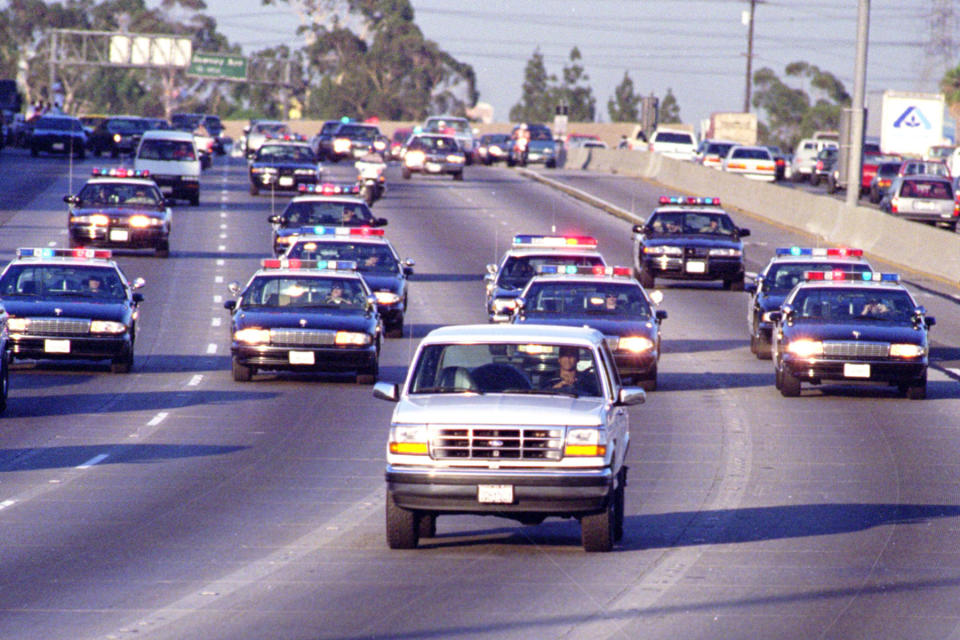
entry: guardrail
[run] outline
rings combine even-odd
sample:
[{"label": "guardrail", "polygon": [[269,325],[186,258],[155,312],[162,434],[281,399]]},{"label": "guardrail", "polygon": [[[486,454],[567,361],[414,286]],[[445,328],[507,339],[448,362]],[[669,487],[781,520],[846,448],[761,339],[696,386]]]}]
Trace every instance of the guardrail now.
[{"label": "guardrail", "polygon": [[885,261],[956,284],[960,275],[960,234],[901,219],[871,208],[857,206],[851,207],[836,199],[767,183],[754,181],[688,162],[678,161],[648,152],[593,148],[569,150],[565,166],[651,179],[679,192],[719,197],[725,206],[738,208],[765,220],[812,234],[829,243],[861,248],[867,253]]}]

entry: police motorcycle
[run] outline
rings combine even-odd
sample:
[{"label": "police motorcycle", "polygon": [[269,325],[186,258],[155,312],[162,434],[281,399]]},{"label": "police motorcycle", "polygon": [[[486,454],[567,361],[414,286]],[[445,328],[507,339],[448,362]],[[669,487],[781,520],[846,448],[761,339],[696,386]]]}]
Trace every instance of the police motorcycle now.
[{"label": "police motorcycle", "polygon": [[354,163],[358,173],[358,182],[360,186],[360,195],[368,205],[372,206],[374,202],[380,198],[386,190],[386,178],[385,173],[387,165],[376,154],[371,154]]}]

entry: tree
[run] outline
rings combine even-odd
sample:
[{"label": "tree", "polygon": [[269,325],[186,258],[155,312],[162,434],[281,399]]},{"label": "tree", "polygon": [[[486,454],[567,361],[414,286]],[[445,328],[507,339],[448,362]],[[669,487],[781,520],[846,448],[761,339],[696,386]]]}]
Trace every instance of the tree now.
[{"label": "tree", "polygon": [[951,115],[956,119],[960,119],[960,64],[958,66],[947,71],[941,80],[939,85],[941,90],[944,94],[946,103],[950,110]]},{"label": "tree", "polygon": [[634,93],[634,83],[626,71],[623,78],[619,85],[615,89],[614,96],[609,99],[607,105],[608,112],[611,122],[635,122],[639,120],[639,113],[638,106],[642,98]]},{"label": "tree", "polygon": [[543,57],[538,47],[526,64],[520,101],[511,108],[509,116],[512,121],[531,122],[543,122],[553,117],[555,102],[550,90],[550,83],[555,82],[557,77],[548,75],[544,63]]},{"label": "tree", "polygon": [[665,96],[660,102],[659,109],[659,115],[658,122],[665,124],[678,123],[682,122],[680,115],[680,108],[674,95],[669,87]]},{"label": "tree", "polygon": [[596,106],[591,87],[584,84],[590,79],[580,62],[582,56],[578,48],[574,46],[569,55],[569,64],[565,66],[562,73],[563,83],[555,91],[551,92],[555,97],[554,104],[565,103],[568,107],[569,120],[575,122],[591,122],[595,120]]}]

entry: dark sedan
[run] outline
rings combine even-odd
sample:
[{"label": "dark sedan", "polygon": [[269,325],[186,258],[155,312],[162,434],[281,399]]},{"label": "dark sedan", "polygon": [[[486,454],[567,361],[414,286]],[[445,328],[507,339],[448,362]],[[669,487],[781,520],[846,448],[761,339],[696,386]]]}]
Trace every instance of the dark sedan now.
[{"label": "dark sedan", "polygon": [[90,135],[88,141],[88,150],[97,157],[104,153],[109,153],[111,157],[116,158],[122,155],[132,154],[138,145],[143,133],[151,127],[145,119],[131,116],[119,116],[117,117],[109,117],[98,123]]},{"label": "dark sedan", "polygon": [[720,207],[719,198],[678,197],[664,197],[660,199],[661,206],[656,209],[644,225],[634,225],[635,276],[646,289],[653,287],[656,278],[702,281],[722,280],[724,289],[743,290],[745,272],[742,238],[750,234],[749,229],[738,227]]},{"label": "dark sedan", "polygon": [[896,274],[859,274],[848,278],[841,274],[815,273],[808,274],[808,281],[796,287],[773,316],[775,324],[773,350],[776,386],[785,397],[800,396],[802,382],[818,385],[826,381],[849,383],[875,382],[894,386],[910,399],[924,399],[926,395],[929,350],[928,329],[936,323],[898,281]]},{"label": "dark sedan", "polygon": [[320,181],[321,169],[313,151],[307,143],[280,143],[266,142],[259,148],[249,166],[250,195],[258,195],[261,190],[276,191],[299,191],[302,185],[315,185]]},{"label": "dark sedan", "polygon": [[30,125],[29,141],[28,145],[32,156],[38,156],[40,152],[59,154],[71,154],[80,159],[85,159],[86,153],[87,135],[80,120],[72,116],[58,115],[45,115],[33,121]]},{"label": "dark sedan", "polygon": [[18,250],[17,258],[9,263],[0,277],[0,301],[8,315],[7,326],[9,334],[8,354],[14,359],[110,360],[113,373],[127,373],[132,369],[139,308],[143,294],[133,292],[145,284],[141,278],[129,283],[110,255],[110,250],[40,248]]},{"label": "dark sedan", "polygon": [[261,369],[306,372],[354,372],[358,383],[372,384],[377,378],[382,326],[374,297],[361,276],[354,269],[356,263],[268,259],[241,292],[239,283],[231,283],[230,290],[239,299],[227,301],[224,306],[231,312],[231,346],[233,378],[237,381],[248,381]]}]

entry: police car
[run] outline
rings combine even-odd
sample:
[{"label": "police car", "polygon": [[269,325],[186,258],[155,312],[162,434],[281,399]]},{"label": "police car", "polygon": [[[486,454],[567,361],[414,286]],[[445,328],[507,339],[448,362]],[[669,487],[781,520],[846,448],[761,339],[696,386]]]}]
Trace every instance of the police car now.
[{"label": "police car", "polygon": [[561,236],[520,234],[514,236],[511,247],[505,254],[499,264],[488,264],[486,268],[486,308],[490,322],[509,322],[515,307],[515,301],[529,281],[535,274],[538,267],[545,264],[553,264],[567,266],[606,266],[603,256],[598,252],[596,239],[589,236]]},{"label": "police car", "polygon": [[274,191],[298,191],[302,185],[315,185],[320,183],[322,169],[310,145],[306,143],[288,142],[266,142],[258,149],[249,166],[250,194],[256,196],[261,190]]},{"label": "police car", "polygon": [[151,179],[148,171],[119,168],[94,168],[90,178],[77,195],[66,195],[63,199],[68,205],[68,229],[70,246],[74,248],[88,246],[137,249],[152,248],[160,258],[169,256],[169,238],[172,225],[172,212],[156,183]]},{"label": "police car", "polygon": [[659,205],[643,225],[633,226],[633,235],[636,277],[645,288],[653,288],[656,278],[702,281],[722,280],[724,289],[743,290],[745,273],[742,237],[750,235],[749,229],[738,227],[720,206],[719,198],[683,196],[661,196]]},{"label": "police car", "polygon": [[900,283],[898,275],[867,272],[856,274],[837,270],[808,272],[804,283],[798,284],[787,297],[779,310],[770,315],[775,324],[773,335],[773,352],[776,386],[786,398],[800,395],[802,382],[820,384],[825,381],[838,381],[843,383],[874,382],[889,384],[911,399],[924,399],[926,394],[929,349],[928,331],[936,322]]},{"label": "police car", "polygon": [[284,257],[293,259],[318,260],[342,260],[355,261],[358,270],[376,297],[378,310],[385,326],[385,334],[389,337],[402,337],[407,300],[407,277],[413,274],[414,261],[410,259],[401,260],[391,243],[386,239],[382,228],[358,227],[314,227],[307,233],[297,237],[295,243],[288,248]]},{"label": "police car", "polygon": [[[549,264],[541,265],[518,299],[513,322],[570,326],[587,326],[603,333],[608,346],[612,352],[621,377],[651,392],[657,387],[657,369],[660,352],[661,324],[668,316],[665,310],[654,310],[655,303],[633,277],[629,267],[578,267]],[[662,299],[662,293],[655,298]]]},{"label": "police car", "polygon": [[387,219],[375,217],[366,202],[359,198],[359,185],[325,183],[314,187],[308,186],[301,190],[301,194],[292,199],[281,214],[268,216],[268,221],[273,225],[274,233],[273,247],[275,256],[281,255],[288,247],[294,243],[297,236],[311,232],[306,229],[323,226],[340,226],[355,227],[360,226],[381,227],[387,224]]},{"label": "police car", "polygon": [[378,375],[382,325],[373,293],[356,269],[356,263],[345,261],[316,261],[292,259],[264,259],[261,267],[242,290],[238,282],[230,283],[229,290],[239,299],[226,301],[223,306],[231,312],[231,336],[232,374],[235,381],[249,381],[256,372],[263,369],[305,372],[355,372],[357,383],[372,384]]},{"label": "police car", "polygon": [[0,302],[8,315],[7,328],[9,335],[8,352],[13,359],[110,360],[113,373],[127,373],[132,369],[142,294],[134,291],[146,284],[141,277],[129,282],[107,249],[21,248],[0,275]]},{"label": "police car", "polygon": [[764,269],[756,277],[754,283],[746,283],[746,290],[751,294],[748,306],[747,319],[750,332],[750,350],[760,359],[770,359],[771,334],[773,326],[770,316],[778,309],[795,285],[803,281],[807,271],[829,271],[840,270],[856,274],[873,271],[863,256],[862,250],[850,248],[815,248],[794,246],[777,248],[774,256]]}]

